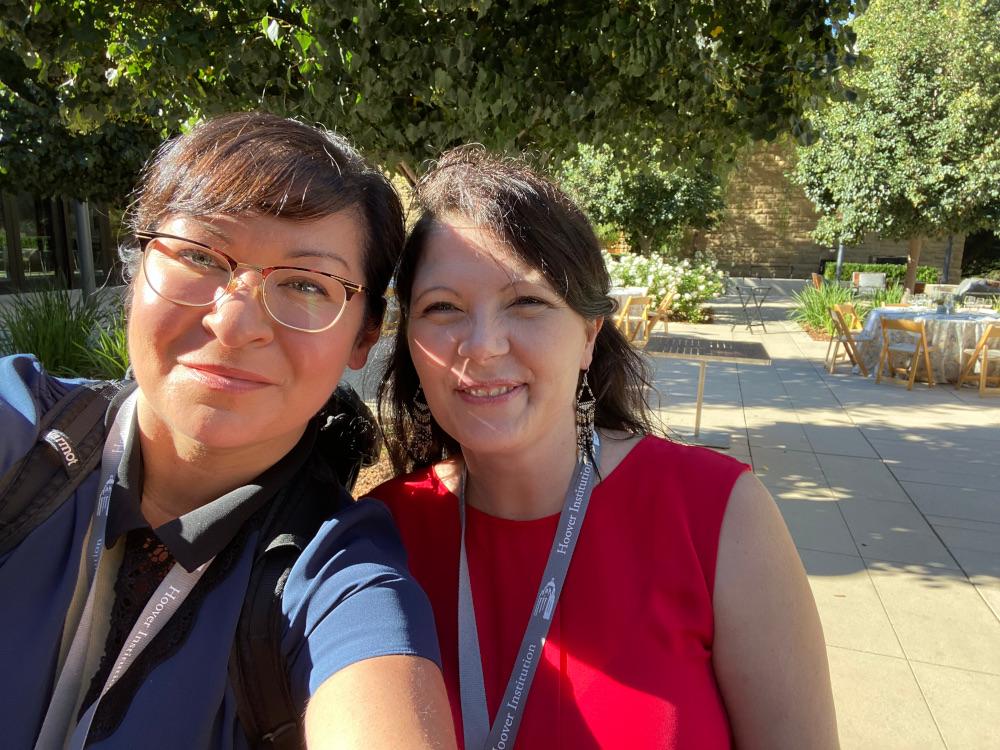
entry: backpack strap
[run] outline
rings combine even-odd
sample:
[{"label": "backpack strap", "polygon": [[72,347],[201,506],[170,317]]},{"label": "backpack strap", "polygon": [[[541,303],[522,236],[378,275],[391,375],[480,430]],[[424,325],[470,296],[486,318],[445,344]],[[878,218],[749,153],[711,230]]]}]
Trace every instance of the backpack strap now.
[{"label": "backpack strap", "polygon": [[0,556],[12,550],[36,528],[49,518],[73,493],[83,480],[100,464],[106,432],[106,416],[113,401],[134,388],[134,382],[129,385],[121,382],[108,381],[83,385],[68,392],[45,413],[39,423],[38,440],[28,453],[0,478]]},{"label": "backpack strap", "polygon": [[288,668],[281,650],[281,640],[286,627],[281,600],[291,569],[322,523],[352,500],[346,490],[339,486],[328,467],[319,467],[312,460],[296,480],[276,497],[255,557],[230,659],[230,682],[236,695],[238,716],[251,747],[278,750],[297,750],[305,747],[301,727],[301,708],[293,699],[289,683]]},{"label": "backpack strap", "polygon": [[312,456],[294,480],[275,497],[262,527],[229,662],[230,683],[236,696],[238,718],[252,748],[263,750],[298,750],[305,747],[302,729],[302,709],[292,698],[287,665],[280,646],[286,623],[280,602],[290,571],[323,522],[353,501],[349,493],[362,466],[371,465],[378,458],[381,447],[374,416],[352,387],[341,385],[318,416],[319,428]]}]

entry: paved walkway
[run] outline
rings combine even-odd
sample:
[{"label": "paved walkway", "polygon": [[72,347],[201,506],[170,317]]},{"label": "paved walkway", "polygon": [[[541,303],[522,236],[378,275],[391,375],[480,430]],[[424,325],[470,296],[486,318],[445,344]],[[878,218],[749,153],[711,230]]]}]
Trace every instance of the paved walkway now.
[{"label": "paved walkway", "polygon": [[[1000,398],[980,399],[973,387],[958,393],[952,386],[915,385],[913,391],[853,375],[844,364],[831,376],[822,367],[827,343],[813,341],[785,317],[792,303],[785,297],[765,303],[766,333],[730,327],[740,311],[732,297],[718,305],[715,325],[670,324],[670,333],[763,342],[772,358],[773,367],[708,365],[701,429],[729,431],[733,443],[728,453],[747,461],[773,494],[790,529],[808,573],[824,627],[844,749],[1000,748]],[[667,359],[653,361],[666,426],[692,430],[698,365]]]},{"label": "paved walkway", "polygon": [[[764,304],[767,333],[730,327],[740,312],[734,297],[719,301],[714,325],[670,324],[671,333],[763,342],[772,358],[773,367],[708,365],[701,430],[725,430],[732,435],[730,454],[748,462],[773,494],[788,525],[810,577],[826,636],[842,745],[845,750],[1000,748],[1000,405],[1000,399],[981,400],[972,388],[958,393],[953,387],[916,385],[913,391],[852,375],[844,365],[832,376],[822,367],[827,343],[813,341],[786,317],[792,301],[781,296]],[[655,380],[665,427],[692,430],[698,366],[678,360],[654,359]],[[371,398],[374,366],[352,380]]]}]

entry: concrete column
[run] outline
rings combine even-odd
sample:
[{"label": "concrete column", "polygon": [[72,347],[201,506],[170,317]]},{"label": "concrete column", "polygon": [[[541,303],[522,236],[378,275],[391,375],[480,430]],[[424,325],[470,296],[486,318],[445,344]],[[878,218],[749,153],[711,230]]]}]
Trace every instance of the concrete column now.
[{"label": "concrete column", "polygon": [[76,220],[78,261],[81,275],[81,286],[84,296],[90,296],[96,291],[96,287],[89,207],[87,201],[74,201],[74,211]]}]

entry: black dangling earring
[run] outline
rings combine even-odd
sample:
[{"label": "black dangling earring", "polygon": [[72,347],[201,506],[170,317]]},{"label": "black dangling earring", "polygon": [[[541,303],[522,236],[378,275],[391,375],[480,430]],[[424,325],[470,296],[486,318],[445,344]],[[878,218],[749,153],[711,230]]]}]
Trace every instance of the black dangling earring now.
[{"label": "black dangling earring", "polygon": [[413,433],[411,443],[413,456],[418,463],[426,463],[430,458],[431,446],[433,439],[432,426],[431,428],[432,417],[421,386],[418,387],[413,399],[414,412],[413,417]]},{"label": "black dangling earring", "polygon": [[583,370],[582,376],[576,399],[576,421],[578,460],[582,462],[591,462],[593,455],[593,436],[596,407],[596,399],[588,383],[586,370]]}]

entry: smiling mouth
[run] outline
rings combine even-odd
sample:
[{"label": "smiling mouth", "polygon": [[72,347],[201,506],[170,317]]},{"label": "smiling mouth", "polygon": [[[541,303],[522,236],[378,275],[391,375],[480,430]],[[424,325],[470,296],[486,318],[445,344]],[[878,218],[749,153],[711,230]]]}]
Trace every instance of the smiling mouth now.
[{"label": "smiling mouth", "polygon": [[463,393],[480,398],[491,398],[504,395],[516,389],[519,386],[511,385],[500,385],[502,386],[478,387],[468,387],[461,389]]},{"label": "smiling mouth", "polygon": [[182,363],[195,378],[210,388],[222,390],[253,390],[275,384],[270,379],[253,372],[220,366],[197,363]]}]

